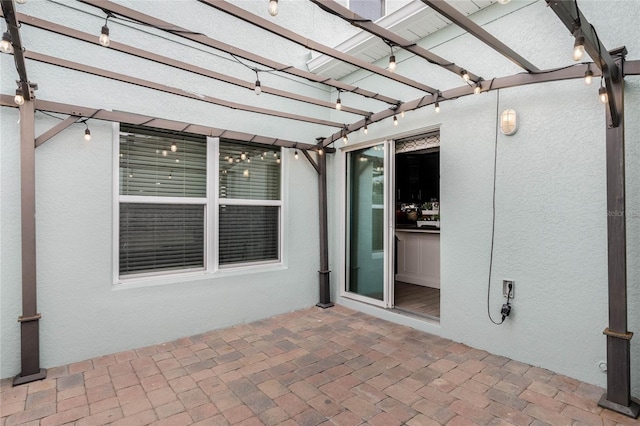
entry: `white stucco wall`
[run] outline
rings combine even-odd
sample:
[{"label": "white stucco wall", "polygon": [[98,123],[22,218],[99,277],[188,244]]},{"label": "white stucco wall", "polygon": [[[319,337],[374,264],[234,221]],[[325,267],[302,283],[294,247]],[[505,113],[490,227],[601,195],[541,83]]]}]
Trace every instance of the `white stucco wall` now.
[{"label": "white stucco wall", "polygon": [[[603,386],[607,379],[598,366],[606,357],[606,340],[602,333],[607,324],[607,264],[605,139],[605,112],[597,97],[597,83],[587,87],[580,79],[501,90],[498,98],[497,91],[441,103],[442,113],[436,114],[431,106],[407,114],[395,128],[390,119],[370,126],[367,137],[361,132],[350,134],[349,145],[384,139],[437,126],[441,132],[441,323],[426,322],[339,297],[340,303],[492,352]],[[474,16],[475,20],[539,67],[570,65],[571,36],[544,2],[512,2],[506,10],[497,4]],[[636,111],[640,94],[639,77],[626,78],[627,213],[629,330],[637,332],[640,327],[640,260],[639,252],[640,202],[638,195],[639,119]],[[484,48],[469,56],[473,38],[452,27],[419,42],[426,48],[487,77],[512,74],[504,59]],[[488,321],[486,304],[491,240],[491,215],[496,113],[511,107],[519,113],[520,127],[515,136],[498,135],[495,242],[490,306],[493,317],[499,320],[502,279],[513,279],[517,284],[511,317],[500,328]],[[628,59],[640,59],[640,48],[631,17],[640,14],[638,2],[627,2],[617,10],[606,8],[600,2],[583,1],[579,3],[587,18],[593,21],[604,43],[612,48],[625,44],[629,51]],[[632,339],[632,394],[640,394],[640,342]],[[426,72],[424,63],[408,57],[398,67],[415,78]],[[379,78],[359,72],[346,79],[361,84],[384,84]],[[334,233],[332,270],[337,270],[343,237]],[[341,273],[332,274],[335,293],[343,286]],[[332,221],[341,222],[342,213],[337,205],[332,208]],[[333,164],[335,176],[345,155],[337,155]],[[443,80],[445,84],[460,85],[454,80]]]},{"label": "white stucco wall", "polygon": [[[444,102],[439,116],[429,107],[410,113],[395,128],[389,120],[369,126],[367,139],[360,133],[350,135],[350,146],[436,126],[441,127],[442,287],[440,324],[425,322],[336,296],[343,281],[340,269],[342,249],[341,152],[328,158],[333,298],[343,304],[499,354],[603,386],[605,377],[597,367],[606,354],[602,330],[607,326],[606,263],[606,197],[604,151],[604,111],[596,96],[597,85],[587,87],[578,80],[510,89],[490,93]],[[89,145],[82,140],[83,125],[74,125],[37,149],[38,308],[43,315],[41,322],[42,366],[49,367],[209,330],[313,305],[317,300],[317,188],[315,171],[306,163],[287,158],[285,265],[283,269],[124,289],[112,286],[112,157],[113,125],[93,120],[89,122],[93,138]],[[126,111],[306,142],[331,132],[321,126],[239,112],[29,61],[29,77],[39,83],[38,98],[93,107]],[[20,202],[17,109],[1,108],[0,120],[2,143],[0,177],[0,264],[0,378],[19,373],[20,257]],[[27,48],[225,99],[335,120],[344,119],[344,114],[251,92],[135,59],[100,47],[78,43],[23,26]],[[473,18],[541,68],[567,63],[573,39],[542,0],[491,6]],[[135,2],[125,4],[250,50],[271,52],[272,58],[304,69],[309,52],[219,14],[214,26],[206,13],[187,14],[183,7],[204,8],[188,2]],[[628,77],[626,94],[629,281],[629,330],[640,330],[640,165],[640,119],[635,111],[640,101],[640,78]],[[115,22],[110,24],[112,38],[151,50],[160,46],[164,54],[252,81],[254,72],[221,54],[163,35]],[[520,116],[520,129],[514,137],[498,135],[497,206],[491,308],[496,317],[502,300],[498,286],[505,277],[517,282],[513,314],[501,328],[491,324],[486,315],[496,110],[514,107]],[[423,40],[419,44],[488,77],[519,72],[513,65],[456,28],[448,28]],[[627,46],[630,59],[640,59],[640,41],[634,33],[634,17],[640,14],[639,2],[624,2],[625,6],[602,13],[602,2],[580,1],[585,14],[594,24],[607,47]],[[292,30],[328,44],[338,44],[340,31],[353,32],[351,26],[322,14],[308,2],[291,2],[294,9],[281,11],[281,18],[292,20]],[[19,11],[97,34],[104,18],[99,11],[76,3],[29,1]],[[431,75],[446,88],[460,85],[458,77],[429,68],[424,61],[397,53],[402,73],[433,85]],[[345,80],[393,97],[418,98],[418,92],[358,71]],[[262,82],[314,97],[335,98],[326,88],[290,77],[262,73]],[[15,75],[11,56],[0,55],[2,93],[13,92]],[[632,340],[633,392],[640,395],[640,339]],[[375,112],[381,109],[380,104],[345,93],[344,103]],[[36,114],[37,135],[57,123],[56,119]],[[264,2],[237,2],[243,7],[266,16]]]}]

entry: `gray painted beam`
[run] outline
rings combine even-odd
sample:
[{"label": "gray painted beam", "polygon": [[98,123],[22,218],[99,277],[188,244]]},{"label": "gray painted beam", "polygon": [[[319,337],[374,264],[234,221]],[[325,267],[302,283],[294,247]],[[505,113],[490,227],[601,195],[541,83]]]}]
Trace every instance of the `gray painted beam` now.
[{"label": "gray painted beam", "polygon": [[344,62],[416,89],[432,94],[438,92],[438,90],[422,83],[399,74],[394,73],[363,60],[352,56],[340,51],[316,42],[300,35],[249,12],[224,0],[198,0],[202,3],[224,12],[271,33],[279,36],[314,51],[319,52]]},{"label": "gray painted beam", "polygon": [[[333,0],[309,0],[325,11],[334,15],[374,35],[418,56],[455,74],[461,76],[463,68],[419,46],[415,43],[406,39],[371,21],[360,16]],[[466,69],[471,81],[477,81],[482,80],[482,77],[475,74]]]},{"label": "gray painted beam", "polygon": [[399,104],[398,100],[373,92],[333,79],[306,71],[271,60],[211,38],[202,34],[195,33],[187,29],[176,26],[170,23],[136,11],[106,0],[77,0],[83,3],[90,5],[107,12],[130,19],[172,34],[195,42],[245,59],[280,72],[296,76],[310,81],[324,84],[344,91],[353,93],[390,104]]},{"label": "gray painted beam", "polygon": [[505,44],[478,25],[456,9],[443,0],[421,0],[426,4],[436,11],[450,20],[463,29],[519,66],[529,72],[537,72],[539,69]]}]

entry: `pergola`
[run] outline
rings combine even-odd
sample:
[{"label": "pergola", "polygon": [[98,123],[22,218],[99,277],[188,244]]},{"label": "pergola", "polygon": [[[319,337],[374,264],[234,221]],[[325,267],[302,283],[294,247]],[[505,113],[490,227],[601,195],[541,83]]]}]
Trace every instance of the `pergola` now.
[{"label": "pergola", "polygon": [[[107,47],[122,53],[252,91],[258,86],[261,91],[291,101],[332,109],[337,107],[334,102],[259,84],[259,66],[280,74],[292,76],[336,90],[366,98],[380,107],[374,112],[340,104],[342,111],[361,117],[354,121],[344,124],[317,117],[291,113],[194,93],[167,85],[28,50],[23,47],[20,27],[25,25],[87,43],[98,44],[98,37],[58,23],[19,13],[13,0],[0,0],[15,61],[18,87],[16,92],[25,101],[20,105],[22,240],[22,284],[23,314],[18,320],[21,324],[21,373],[13,380],[15,385],[42,379],[47,374],[39,365],[39,318],[36,302],[35,175],[35,149],[74,123],[91,119],[147,126],[164,129],[297,149],[301,151],[318,173],[320,221],[319,307],[331,307],[328,256],[326,154],[336,151],[331,145],[352,132],[401,113],[482,92],[531,84],[581,78],[588,74],[604,78],[607,99],[606,122],[607,210],[623,213],[608,216],[608,257],[609,325],[603,332],[607,337],[607,391],[600,401],[600,405],[637,419],[640,407],[630,396],[630,341],[633,334],[627,330],[624,126],[624,79],[626,75],[640,75],[640,61],[625,61],[626,47],[609,50],[603,43],[574,0],[545,0],[551,10],[594,61],[553,69],[540,69],[444,0],[421,0],[430,8],[518,66],[523,71],[510,76],[488,79],[437,55],[400,35],[356,14],[332,0],[309,0],[319,8],[371,34],[393,52],[401,49],[437,67],[464,78],[459,86],[443,90],[438,89],[438,81],[430,82],[433,87],[334,48],[313,41],[277,24],[277,20],[267,20],[224,0],[199,0],[202,4],[254,25],[267,32],[346,64],[420,91],[423,95],[414,99],[399,99],[279,62],[109,1],[95,0],[78,0],[106,15],[105,28],[109,19],[122,19],[152,28],[255,64],[256,83],[112,40]],[[55,102],[36,98],[37,84],[28,80],[28,61],[39,62],[236,110],[316,124],[331,129],[329,133],[316,138],[316,143],[288,140],[150,116]],[[67,117],[40,135],[35,135],[35,111],[61,114]],[[1,94],[0,106],[16,107],[13,95]]]}]

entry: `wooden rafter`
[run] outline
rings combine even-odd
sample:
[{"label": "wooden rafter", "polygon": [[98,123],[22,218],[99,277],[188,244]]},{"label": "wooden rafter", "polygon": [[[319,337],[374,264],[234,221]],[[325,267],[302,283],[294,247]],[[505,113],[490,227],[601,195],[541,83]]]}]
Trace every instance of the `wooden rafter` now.
[{"label": "wooden rafter", "polygon": [[443,0],[421,0],[426,4],[439,13],[487,45],[495,50],[520,67],[529,72],[538,72],[539,69],[488,32],[449,4]]},{"label": "wooden rafter", "polygon": [[[323,10],[336,16],[348,22],[353,25],[370,33],[393,45],[397,46],[415,55],[458,75],[461,75],[465,69],[429,51],[381,26],[376,24],[370,20],[362,17],[333,0],[309,0],[317,5]],[[467,70],[470,80],[477,81],[482,80],[482,77]]]},{"label": "wooden rafter", "polygon": [[253,25],[314,51],[322,53],[349,64],[422,91],[429,93],[437,93],[439,90],[404,76],[392,72],[355,57],[302,36],[294,32],[249,12],[224,0],[198,0],[202,3],[224,12]]},{"label": "wooden rafter", "polygon": [[401,101],[373,92],[327,77],[277,62],[227,44],[202,34],[195,33],[187,29],[176,26],[170,23],[106,0],[77,0],[83,3],[93,6],[107,12],[130,19],[172,34],[195,42],[236,56],[286,74],[293,75],[310,81],[324,84],[346,92],[349,92],[394,105]]}]

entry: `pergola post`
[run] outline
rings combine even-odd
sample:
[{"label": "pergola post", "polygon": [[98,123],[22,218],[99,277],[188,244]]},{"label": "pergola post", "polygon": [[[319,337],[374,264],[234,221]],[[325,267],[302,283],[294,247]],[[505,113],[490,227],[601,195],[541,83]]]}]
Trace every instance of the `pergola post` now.
[{"label": "pergola post", "polygon": [[323,308],[328,308],[334,306],[330,297],[330,275],[328,256],[328,230],[327,197],[326,166],[326,154],[318,154],[318,178],[319,212],[319,235],[320,257],[319,284],[319,302],[316,306]]},{"label": "pergola post", "polygon": [[626,50],[621,50],[615,60],[619,75],[610,77],[608,90],[614,95],[608,101],[617,105],[617,126],[612,118],[610,108],[606,108],[606,154],[607,200],[608,258],[608,280],[609,326],[603,331],[607,338],[607,390],[600,400],[599,405],[606,408],[637,419],[640,412],[640,404],[630,396],[631,383],[630,340],[634,334],[627,330],[627,291],[625,183],[624,112],[624,94],[623,63]]},{"label": "pergola post", "polygon": [[35,102],[32,96],[20,108],[21,208],[22,258],[22,315],[18,318],[21,328],[21,372],[13,380],[13,386],[44,379],[46,375],[46,370],[40,368],[39,326],[39,320],[41,316],[37,311],[36,276],[36,229],[35,206]]}]

